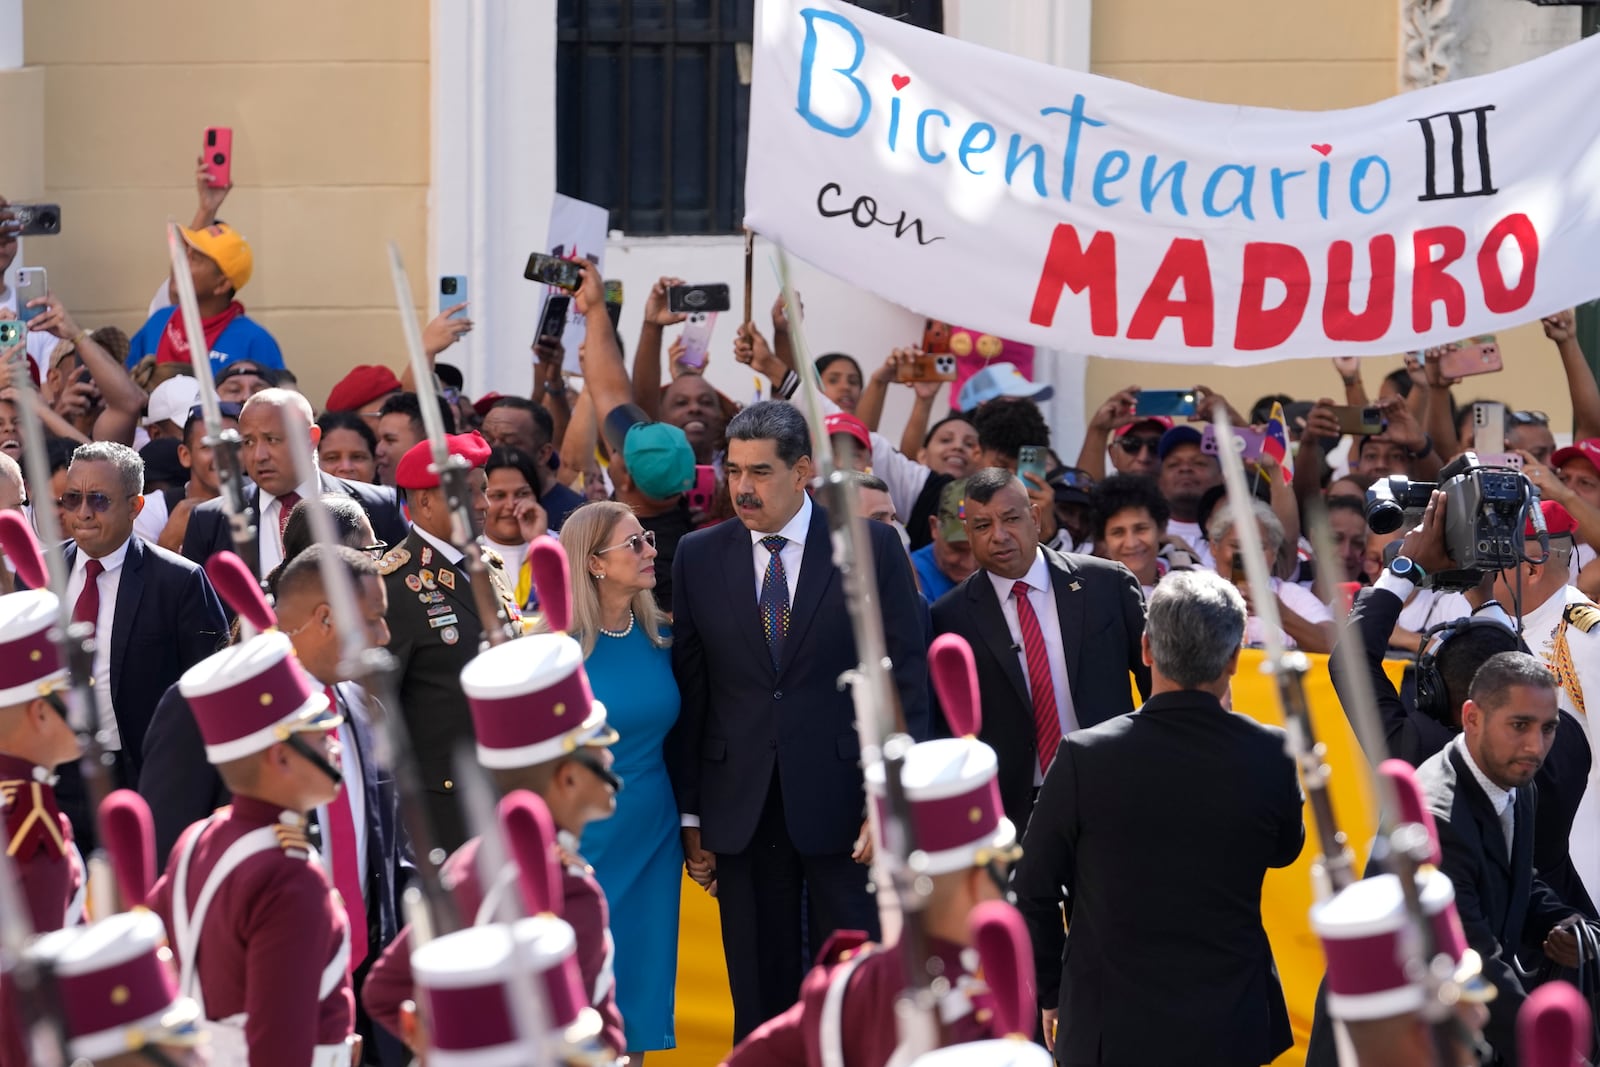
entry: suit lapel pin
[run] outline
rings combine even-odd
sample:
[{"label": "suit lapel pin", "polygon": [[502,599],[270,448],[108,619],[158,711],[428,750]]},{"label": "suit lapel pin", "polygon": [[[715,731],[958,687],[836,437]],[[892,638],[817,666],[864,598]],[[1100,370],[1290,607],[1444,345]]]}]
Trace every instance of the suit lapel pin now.
[{"label": "suit lapel pin", "polygon": [[1081,591],[1081,583],[1075,580],[1069,584],[1069,590],[1074,592]]}]

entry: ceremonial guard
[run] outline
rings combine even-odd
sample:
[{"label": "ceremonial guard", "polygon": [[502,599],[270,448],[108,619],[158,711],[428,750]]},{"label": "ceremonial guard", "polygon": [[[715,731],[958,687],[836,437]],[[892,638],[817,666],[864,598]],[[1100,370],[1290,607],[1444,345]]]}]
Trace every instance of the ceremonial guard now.
[{"label": "ceremonial guard", "polygon": [[167,871],[150,894],[150,905],[167,924],[179,968],[181,992],[199,1002],[217,1067],[341,1067],[350,1063],[354,1007],[349,974],[349,931],[345,914],[305,833],[306,813],[335,799],[340,781],[338,744],[333,731],[341,720],[297,663],[288,636],[272,631],[213,655],[185,673],[178,684],[199,725],[209,759],[233,794],[233,803],[181,835]]},{"label": "ceremonial guard", "polygon": [[[1024,1025],[1031,1032],[1031,1004],[996,1018],[973,945],[972,919],[977,908],[1001,898],[1005,866],[1020,857],[1015,828],[1003,813],[995,751],[975,738],[979,728],[975,675],[969,690],[941,676],[952,668],[942,656],[929,655],[935,683],[952,727],[966,736],[924,742],[910,747],[900,771],[917,849],[927,857],[923,872],[932,881],[921,917],[930,958],[911,962],[948,984],[937,1006],[942,1045],[999,1038]],[[899,1040],[895,1003],[906,989],[905,945],[876,946],[859,933],[839,932],[829,941],[819,962],[804,979],[798,1003],[753,1031],[725,1061],[728,1067],[881,1067],[896,1057]],[[889,819],[885,767],[881,762],[866,767],[865,779],[870,801],[877,807],[880,827]],[[1020,917],[1008,907],[1014,942],[1027,943]],[[969,649],[960,668],[972,673]],[[957,636],[941,640],[965,644]]]},{"label": "ceremonial guard", "polygon": [[[502,793],[526,790],[543,800],[555,824],[561,863],[559,915],[573,928],[584,1000],[597,1011],[603,1024],[600,1043],[619,1053],[626,1044],[614,997],[611,941],[605,897],[586,862],[577,852],[578,837],[586,823],[611,816],[620,782],[610,770],[614,732],[607,724],[604,705],[592,698],[578,642],[562,633],[530,636],[492,648],[475,657],[460,674],[459,685],[469,702],[479,762],[489,769]],[[411,981],[406,948],[398,938],[369,973],[362,997],[371,1017],[399,1033],[399,1004],[410,995]],[[565,556],[557,542],[544,539],[533,548],[534,574],[548,616],[565,620]],[[464,922],[486,921],[494,909],[470,905],[459,884],[455,891]],[[471,869],[474,841],[446,866],[458,870]],[[474,891],[480,903],[492,887]]]},{"label": "ceremonial guard", "polygon": [[47,591],[21,591],[0,598],[0,698],[0,803],[4,810],[6,850],[17,870],[28,904],[33,932],[54,931],[67,924],[84,881],[82,862],[72,840],[70,825],[57,806],[53,785],[55,767],[79,757],[79,740],[67,720],[64,699],[67,680],[52,633],[59,620],[58,599]]},{"label": "ceremonial guard", "polygon": [[[395,481],[405,495],[412,526],[406,539],[378,562],[388,594],[389,650],[397,660],[398,695],[415,750],[436,842],[448,851],[457,848],[468,836],[455,797],[451,760],[458,745],[471,737],[472,720],[459,684],[460,671],[478,651],[485,631],[462,549],[452,542],[452,513],[433,463],[431,444],[424,440],[407,451],[396,466]],[[467,478],[472,497],[473,539],[479,535],[487,506],[483,468],[491,447],[475,432],[447,437],[449,451],[473,466]],[[500,557],[486,549],[482,553],[496,602],[504,606],[510,619],[519,619],[514,592]]]}]

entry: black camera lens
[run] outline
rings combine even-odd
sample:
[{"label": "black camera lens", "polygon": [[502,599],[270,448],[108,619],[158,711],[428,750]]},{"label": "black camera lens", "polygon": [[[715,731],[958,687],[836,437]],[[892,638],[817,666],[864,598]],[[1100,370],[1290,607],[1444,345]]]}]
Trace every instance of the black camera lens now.
[{"label": "black camera lens", "polygon": [[1389,479],[1381,479],[1373,484],[1367,491],[1365,513],[1368,526],[1374,533],[1383,534],[1392,533],[1400,529],[1404,522],[1404,509],[1397,499],[1393,488]]},{"label": "black camera lens", "polygon": [[452,277],[448,277],[442,280],[441,288],[442,292],[448,295],[454,295],[457,291],[457,280]]},{"label": "black camera lens", "polygon": [[224,153],[220,152],[213,153],[212,160],[215,165],[223,165],[226,161],[226,157]]},{"label": "black camera lens", "polygon": [[59,222],[57,214],[51,211],[41,212],[38,218],[39,225],[44,228],[53,230],[58,228]]}]

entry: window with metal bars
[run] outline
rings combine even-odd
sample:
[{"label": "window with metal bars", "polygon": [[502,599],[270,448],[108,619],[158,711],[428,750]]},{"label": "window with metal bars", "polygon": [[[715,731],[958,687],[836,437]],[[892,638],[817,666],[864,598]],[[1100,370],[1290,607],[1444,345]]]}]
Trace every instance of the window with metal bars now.
[{"label": "window with metal bars", "polygon": [[[739,232],[742,224],[753,0],[559,0],[557,22],[557,189],[564,194],[608,208],[611,228],[634,234],[710,234]],[[857,6],[937,32],[943,29],[942,0],[858,0]]]}]

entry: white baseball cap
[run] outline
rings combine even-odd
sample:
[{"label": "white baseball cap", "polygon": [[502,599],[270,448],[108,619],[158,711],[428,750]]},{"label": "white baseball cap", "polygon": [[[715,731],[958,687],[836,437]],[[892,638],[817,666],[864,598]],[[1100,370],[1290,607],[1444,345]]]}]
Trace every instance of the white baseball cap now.
[{"label": "white baseball cap", "polygon": [[184,425],[192,408],[200,401],[200,388],[196,379],[189,375],[176,375],[161,383],[151,392],[147,407],[147,413],[141,425],[148,426],[164,421],[172,421],[180,426]]}]

